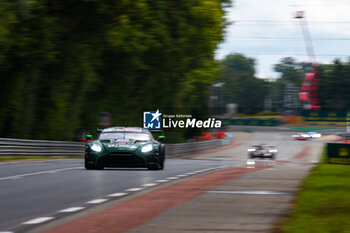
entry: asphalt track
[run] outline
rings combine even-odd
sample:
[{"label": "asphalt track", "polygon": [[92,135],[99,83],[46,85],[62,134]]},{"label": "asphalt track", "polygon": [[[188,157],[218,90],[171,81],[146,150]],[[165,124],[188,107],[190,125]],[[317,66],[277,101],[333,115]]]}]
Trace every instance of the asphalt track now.
[{"label": "asphalt track", "polygon": [[190,159],[167,159],[165,170],[161,171],[149,171],[145,169],[128,169],[84,170],[83,161],[78,159],[19,163],[0,163],[0,232],[25,232],[35,228],[39,225],[57,220],[78,212],[83,212],[103,203],[133,195],[137,192],[155,188],[178,180],[191,178],[198,174],[218,170],[224,166],[246,167],[247,155],[246,149],[251,145],[263,143],[277,146],[279,152],[277,158],[278,162],[292,161],[298,156],[303,160],[303,151],[308,150],[311,154],[304,163],[312,163],[317,161],[323,142],[317,141],[292,141],[290,132],[260,132],[249,134],[245,141],[230,149],[209,153]]}]

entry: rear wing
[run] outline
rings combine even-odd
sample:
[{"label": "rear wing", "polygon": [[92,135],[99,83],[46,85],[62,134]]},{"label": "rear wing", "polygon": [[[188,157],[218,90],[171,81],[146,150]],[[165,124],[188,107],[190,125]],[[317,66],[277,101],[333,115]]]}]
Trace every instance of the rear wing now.
[{"label": "rear wing", "polygon": [[164,135],[164,130],[162,129],[149,129],[150,132],[153,133]]}]

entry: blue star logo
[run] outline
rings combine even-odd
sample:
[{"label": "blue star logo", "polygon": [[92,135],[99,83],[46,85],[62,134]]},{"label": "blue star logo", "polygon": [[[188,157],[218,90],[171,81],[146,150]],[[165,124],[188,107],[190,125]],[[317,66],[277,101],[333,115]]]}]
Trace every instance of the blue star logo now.
[{"label": "blue star logo", "polygon": [[148,112],[143,112],[143,127],[149,129],[160,129],[161,127],[161,117],[162,113],[159,112],[159,109],[156,110],[158,111]]}]

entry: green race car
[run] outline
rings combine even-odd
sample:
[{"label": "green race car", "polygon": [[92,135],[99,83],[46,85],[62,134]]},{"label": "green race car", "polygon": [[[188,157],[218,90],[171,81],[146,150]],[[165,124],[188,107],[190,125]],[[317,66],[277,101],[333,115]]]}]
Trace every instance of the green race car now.
[{"label": "green race car", "polygon": [[[97,140],[86,143],[85,152],[85,169],[102,169],[105,167],[122,167],[126,168],[133,167],[140,168],[144,167],[150,170],[161,170],[164,168],[165,154],[165,145],[159,142],[166,138],[163,136],[159,136],[157,142],[153,137],[150,131],[146,129],[135,127],[111,127],[102,130]],[[87,135],[87,139],[92,139],[92,135]]]}]

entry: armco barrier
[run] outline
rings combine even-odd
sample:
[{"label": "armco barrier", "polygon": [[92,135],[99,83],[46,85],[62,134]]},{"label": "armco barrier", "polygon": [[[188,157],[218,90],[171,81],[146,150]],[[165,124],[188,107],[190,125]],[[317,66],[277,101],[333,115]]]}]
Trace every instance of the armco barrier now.
[{"label": "armco barrier", "polygon": [[166,152],[167,156],[171,156],[176,157],[177,155],[181,156],[180,155],[196,153],[203,151],[217,148],[221,146],[229,144],[232,141],[229,139],[218,139],[214,140],[205,141],[189,143],[169,144],[166,144]]},{"label": "armco barrier", "polygon": [[42,140],[17,139],[4,138],[0,138],[0,156],[36,156],[34,155],[42,156],[79,156],[84,155],[85,144],[80,142],[58,141]]},{"label": "armco barrier", "polygon": [[239,125],[258,126],[276,126],[280,124],[279,119],[277,118],[222,118],[219,120],[222,120],[225,125]]},{"label": "armco barrier", "polygon": [[[80,156],[84,155],[85,143],[79,142],[60,141],[40,140],[18,139],[0,138],[0,156]],[[230,140],[226,139],[218,139],[216,140],[205,141],[199,142],[188,143],[170,144],[166,144],[166,155],[170,157],[176,157],[177,155],[181,155],[195,153],[207,150],[216,148],[230,143]]]}]

